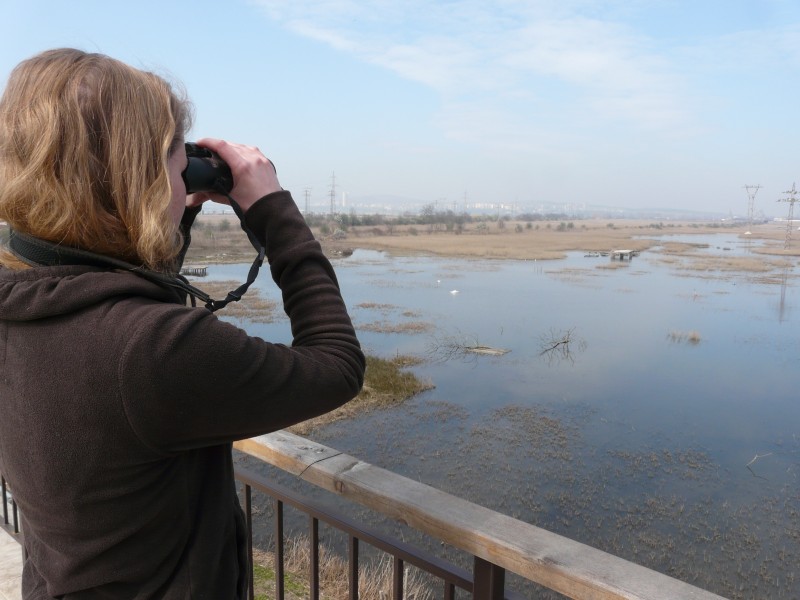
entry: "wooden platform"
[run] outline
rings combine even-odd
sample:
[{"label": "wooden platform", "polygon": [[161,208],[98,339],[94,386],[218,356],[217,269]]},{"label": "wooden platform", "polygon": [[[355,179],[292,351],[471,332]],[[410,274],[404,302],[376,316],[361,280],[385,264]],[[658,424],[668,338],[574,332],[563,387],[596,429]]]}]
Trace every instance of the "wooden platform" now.
[{"label": "wooden platform", "polygon": [[610,254],[611,260],[619,259],[621,261],[626,259],[629,260],[638,253],[638,251],[627,249],[622,250],[613,250]]}]

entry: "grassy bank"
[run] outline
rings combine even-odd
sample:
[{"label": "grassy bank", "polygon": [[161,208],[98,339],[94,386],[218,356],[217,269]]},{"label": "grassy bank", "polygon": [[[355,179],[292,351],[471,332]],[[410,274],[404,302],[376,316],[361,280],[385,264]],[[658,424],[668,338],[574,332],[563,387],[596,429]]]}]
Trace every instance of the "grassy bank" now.
[{"label": "grassy bank", "polygon": [[[308,578],[310,564],[309,539],[303,535],[285,540],[285,571],[284,582],[286,599],[297,600],[310,597]],[[319,549],[319,567],[320,597],[324,599],[336,599],[348,597],[348,570],[346,560],[323,545]],[[359,598],[366,600],[383,600],[392,596],[392,560],[388,558],[376,564],[365,562],[359,565]],[[254,590],[256,600],[273,600],[275,596],[275,584],[274,553],[254,550]],[[420,573],[412,568],[406,567],[403,587],[405,597],[417,600],[431,600],[433,595],[426,586]]]}]

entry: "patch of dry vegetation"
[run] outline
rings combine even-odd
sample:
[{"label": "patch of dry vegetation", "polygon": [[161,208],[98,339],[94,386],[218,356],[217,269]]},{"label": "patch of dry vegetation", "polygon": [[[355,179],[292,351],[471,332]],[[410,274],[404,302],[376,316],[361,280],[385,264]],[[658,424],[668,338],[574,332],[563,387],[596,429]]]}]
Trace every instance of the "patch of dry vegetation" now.
[{"label": "patch of dry vegetation", "polygon": [[[472,222],[457,232],[411,226],[391,228],[391,232],[381,230],[376,232],[374,227],[349,227],[346,238],[337,240],[317,234],[324,246],[332,248],[353,247],[381,250],[400,255],[410,255],[424,253],[455,257],[474,258],[543,260],[564,258],[567,252],[575,251],[592,252],[605,252],[620,248],[642,251],[650,248],[658,243],[654,238],[672,234],[704,234],[737,231],[731,227],[691,222],[652,223],[648,221],[589,219],[573,221],[572,226],[565,227],[546,221],[531,223],[516,221],[505,222],[501,228],[497,222]],[[764,239],[771,239],[773,226],[765,225],[763,229]],[[794,254],[800,255],[800,243]]]},{"label": "patch of dry vegetation", "polygon": [[[283,315],[280,305],[274,301],[263,297],[257,287],[251,287],[239,301],[230,303],[217,313],[220,317],[231,317],[259,323],[272,323],[281,315]],[[240,286],[242,282],[230,281],[205,281],[192,283],[216,300],[223,300],[229,291],[234,290]]]},{"label": "patch of dry vegetation", "polygon": [[325,240],[324,244],[331,247],[346,246],[388,251],[394,254],[409,255],[424,253],[455,257],[501,259],[546,260],[564,258],[569,251],[607,251],[622,246],[637,250],[644,250],[653,245],[654,241],[643,239],[632,240],[633,235],[642,235],[642,231],[634,227],[610,227],[607,221],[582,221],[580,227],[561,230],[549,223],[541,223],[528,229],[526,223],[511,221],[498,229],[497,224],[475,223],[469,224],[459,233],[439,231],[420,230],[410,233],[410,228],[395,228],[392,235],[376,235],[369,230],[352,227],[346,240]]},{"label": "patch of dry vegetation", "polygon": [[186,267],[191,263],[228,263],[252,261],[256,253],[242,229],[235,215],[199,215],[192,227],[191,236],[191,241],[186,258]]},{"label": "patch of dry vegetation", "polygon": [[423,391],[434,387],[430,381],[423,381],[407,368],[420,363],[421,359],[402,355],[398,355],[391,359],[384,359],[368,355],[364,386],[357,397],[336,410],[293,426],[289,430],[301,436],[307,436],[318,428],[340,420],[350,419],[367,411],[399,404]]},{"label": "patch of dry vegetation", "polygon": [[[711,271],[734,272],[763,273],[786,267],[786,261],[770,260],[754,256],[740,257],[705,255],[696,255],[689,252],[672,252],[670,260],[662,260],[661,262],[678,266],[682,269],[694,271]],[[684,260],[677,259],[676,256],[681,256]]]},{"label": "patch of dry vegetation", "polygon": [[[286,539],[284,550],[284,564],[287,574],[284,579],[286,595],[290,600],[310,597],[307,581],[311,563],[310,538],[301,535]],[[347,561],[322,544],[319,548],[319,571],[320,599],[335,600],[348,597],[349,587]],[[360,598],[367,600],[384,600],[392,596],[392,572],[393,566],[391,558],[387,558],[377,564],[360,564],[358,589]],[[274,553],[255,549],[253,555],[255,577],[254,592],[257,600],[272,600],[275,596],[275,574],[273,566],[275,561]],[[405,567],[403,580],[404,597],[414,600],[432,600],[433,594],[426,586],[419,571],[413,568]]]},{"label": "patch of dry vegetation", "polygon": [[688,343],[692,345],[698,345],[702,340],[701,334],[695,330],[685,332],[679,331],[671,331],[666,337],[671,341],[677,343]]},{"label": "patch of dry vegetation", "polygon": [[[417,311],[405,310],[395,305],[382,303],[366,302],[355,305],[354,309],[362,309],[378,311],[386,318],[366,323],[355,323],[357,331],[366,331],[389,334],[418,334],[428,332],[436,326],[432,323],[418,320],[422,315]],[[405,319],[417,319],[412,321],[392,320],[393,312]]]},{"label": "patch of dry vegetation", "polygon": [[417,334],[426,332],[435,328],[432,323],[419,321],[399,323],[384,321],[376,321],[369,323],[357,325],[357,330],[369,331],[378,333],[395,334],[399,333],[404,334]]}]

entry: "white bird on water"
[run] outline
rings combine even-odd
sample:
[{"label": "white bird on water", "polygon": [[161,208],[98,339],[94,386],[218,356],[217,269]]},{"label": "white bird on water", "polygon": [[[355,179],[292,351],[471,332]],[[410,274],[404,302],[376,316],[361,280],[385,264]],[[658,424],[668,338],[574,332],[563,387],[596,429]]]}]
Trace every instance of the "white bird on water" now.
[{"label": "white bird on water", "polygon": [[459,293],[459,290],[451,290],[450,293],[451,295],[455,295]]}]

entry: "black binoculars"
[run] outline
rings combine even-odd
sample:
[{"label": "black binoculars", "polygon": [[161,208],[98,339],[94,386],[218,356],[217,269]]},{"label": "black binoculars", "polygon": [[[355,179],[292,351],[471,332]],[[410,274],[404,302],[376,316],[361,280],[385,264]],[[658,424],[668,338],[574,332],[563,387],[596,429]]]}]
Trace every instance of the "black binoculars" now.
[{"label": "black binoculars", "polygon": [[200,146],[193,142],[186,142],[185,146],[188,162],[186,169],[182,173],[182,177],[185,184],[187,194],[199,192],[211,192],[228,194],[233,186],[233,178],[229,166],[212,150]]}]

